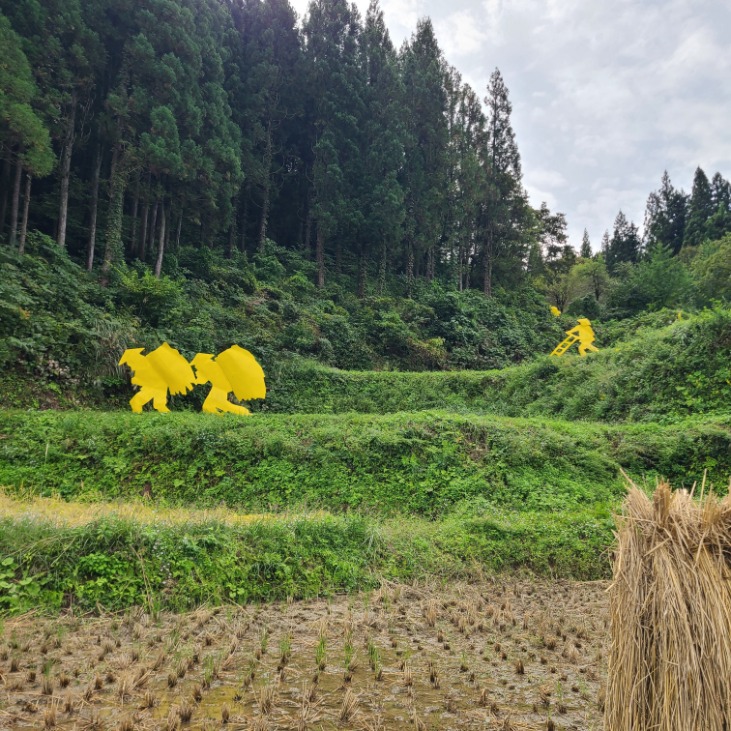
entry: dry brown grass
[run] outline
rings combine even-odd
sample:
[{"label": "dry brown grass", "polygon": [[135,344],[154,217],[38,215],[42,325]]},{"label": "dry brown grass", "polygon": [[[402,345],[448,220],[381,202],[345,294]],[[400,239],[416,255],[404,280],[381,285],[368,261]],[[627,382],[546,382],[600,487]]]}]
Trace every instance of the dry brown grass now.
[{"label": "dry brown grass", "polygon": [[698,501],[685,491],[672,492],[667,484],[660,484],[652,499],[632,484],[625,502],[623,514],[619,519],[618,544],[614,564],[614,581],[610,588],[611,642],[605,712],[606,731],[688,731],[692,729],[719,731],[731,728],[731,596],[731,497],[702,496]]}]

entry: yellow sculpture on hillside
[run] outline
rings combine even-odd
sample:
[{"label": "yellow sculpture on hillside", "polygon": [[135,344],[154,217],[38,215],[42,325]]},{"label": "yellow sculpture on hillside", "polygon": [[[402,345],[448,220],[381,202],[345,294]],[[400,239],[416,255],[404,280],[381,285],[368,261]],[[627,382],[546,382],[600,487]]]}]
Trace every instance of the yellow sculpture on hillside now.
[{"label": "yellow sculpture on hillside", "polygon": [[167,404],[168,391],[171,395],[185,394],[197,384],[211,383],[211,390],[203,404],[202,411],[209,413],[229,412],[244,415],[251,414],[247,408],[229,402],[228,395],[232,391],[239,400],[262,399],[266,396],[265,376],[262,368],[250,352],[235,344],[214,358],[212,354],[198,353],[190,363],[175,349],[166,343],[147,355],[142,355],[144,348],[126,349],[119,361],[119,365],[128,365],[133,372],[131,382],[140,387],[140,391],[129,401],[134,413],[142,413],[144,405],[152,401],[154,409],[162,413],[170,413]]},{"label": "yellow sculpture on hillside", "polygon": [[228,394],[232,391],[239,400],[263,399],[266,395],[265,375],[262,368],[251,353],[237,345],[233,345],[215,358],[212,354],[198,353],[191,362],[196,371],[196,384],[211,383],[211,390],[201,407],[204,412],[216,414],[226,412],[249,415],[250,411],[245,407],[231,403],[228,399]]},{"label": "yellow sculpture on hillside", "polygon": [[170,413],[167,404],[168,390],[171,395],[184,394],[191,390],[195,382],[195,375],[188,361],[175,349],[166,343],[163,344],[147,355],[142,355],[144,348],[127,349],[120,358],[119,365],[128,365],[133,372],[132,383],[140,387],[140,391],[129,401],[134,413],[142,413],[143,406],[152,400],[154,410],[163,413]]},{"label": "yellow sculpture on hillside", "polygon": [[598,348],[593,344],[595,340],[595,334],[588,319],[580,318],[576,327],[566,332],[568,336],[555,348],[551,355],[559,357],[563,355],[577,340],[579,344],[578,348],[580,356],[586,356],[587,351],[598,352]]},{"label": "yellow sculpture on hillside", "polygon": [[556,317],[560,317],[562,313],[560,309],[556,306],[555,305],[551,305],[550,310],[553,316]]}]

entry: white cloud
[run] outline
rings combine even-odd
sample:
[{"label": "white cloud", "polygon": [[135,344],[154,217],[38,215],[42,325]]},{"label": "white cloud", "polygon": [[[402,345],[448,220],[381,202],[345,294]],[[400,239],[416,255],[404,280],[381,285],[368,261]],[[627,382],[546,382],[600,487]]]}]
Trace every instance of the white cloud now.
[{"label": "white cloud", "polygon": [[435,21],[435,29],[440,45],[446,56],[450,61],[479,52],[487,39],[487,33],[482,27],[474,12],[468,9],[462,9]]},{"label": "white cloud", "polygon": [[386,23],[389,28],[393,42],[398,48],[403,40],[409,38],[414,31],[418,20],[423,11],[419,0],[382,0],[381,5]]},{"label": "white cloud", "polygon": [[[381,8],[394,44],[399,47],[402,41],[410,36],[414,30],[418,19],[423,12],[420,8],[420,0],[381,0]],[[311,0],[290,0],[291,5],[297,13],[301,23],[307,14]],[[371,0],[354,0],[362,16],[364,19]]]},{"label": "white cloud", "polygon": [[[567,214],[572,243],[577,244],[586,225],[595,245],[620,208],[640,226],[648,193],[658,188],[663,169],[669,169],[676,185],[689,187],[696,164],[703,166],[709,175],[719,168],[728,178],[731,173],[731,138],[724,129],[731,114],[731,59],[723,32],[731,23],[731,4],[704,0],[616,0],[612,4],[579,0],[482,0],[481,7],[492,45],[464,62],[480,69],[484,79],[497,64],[510,86],[514,124],[521,152],[527,188],[553,191],[557,208]],[[534,170],[557,170],[568,183],[554,186],[533,181]]]}]

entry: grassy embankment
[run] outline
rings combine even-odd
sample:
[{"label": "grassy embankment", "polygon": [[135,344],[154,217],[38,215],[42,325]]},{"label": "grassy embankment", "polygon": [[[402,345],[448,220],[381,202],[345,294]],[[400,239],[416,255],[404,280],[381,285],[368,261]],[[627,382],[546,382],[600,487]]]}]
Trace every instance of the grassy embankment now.
[{"label": "grassy embankment", "polygon": [[[385,413],[431,409],[510,416],[532,416],[599,421],[670,421],[700,414],[731,413],[731,311],[716,308],[662,327],[641,327],[642,320],[627,324],[628,329],[640,328],[628,338],[585,359],[569,355],[561,359],[545,357],[523,365],[494,371],[406,372],[352,372],[313,366],[284,366],[271,372],[270,394],[260,409],[274,412],[337,413],[344,412]],[[615,340],[620,324],[613,324],[611,338]]]},{"label": "grassy embankment", "polygon": [[[726,416],[691,420],[670,426],[650,424],[609,425],[447,414],[442,412],[382,415],[262,415],[243,420],[186,413],[137,417],[131,414],[3,412],[0,416],[0,484],[6,485],[0,552],[11,559],[2,570],[11,587],[2,600],[6,608],[17,609],[32,604],[120,607],[142,601],[180,609],[204,601],[238,601],[308,595],[369,585],[382,576],[407,580],[437,574],[445,577],[485,570],[526,568],[541,574],[593,578],[605,575],[613,524],[611,513],[623,491],[620,466],[636,478],[667,475],[679,484],[701,479],[705,469],[714,483],[723,484],[731,470],[731,423]],[[55,496],[87,506],[59,511],[53,521],[39,496]],[[212,512],[172,509],[182,505]]]},{"label": "grassy embankment", "polygon": [[[522,567],[541,574],[591,578],[605,575],[613,525],[611,514],[624,490],[620,469],[651,484],[659,474],[686,488],[707,473],[709,482],[723,491],[731,473],[731,316],[716,310],[659,330],[640,329],[633,340],[587,359],[544,360],[507,370],[481,373],[364,373],[283,367],[270,374],[270,396],[263,406],[271,412],[323,410],[324,414],[260,413],[249,419],[220,418],[187,412],[139,417],[126,412],[0,412],[0,483],[6,490],[0,538],[0,606],[6,609],[69,604],[116,607],[143,602],[180,609],[204,601],[243,601],[353,589],[387,577],[403,579]],[[42,498],[54,496],[73,503],[51,521]],[[595,421],[553,421],[546,418],[516,418],[499,414],[540,414]]]}]

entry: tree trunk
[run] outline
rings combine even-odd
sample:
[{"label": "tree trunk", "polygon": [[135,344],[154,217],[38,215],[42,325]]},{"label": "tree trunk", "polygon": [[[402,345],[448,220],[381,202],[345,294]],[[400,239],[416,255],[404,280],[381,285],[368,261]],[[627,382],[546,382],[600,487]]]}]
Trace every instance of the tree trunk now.
[{"label": "tree trunk", "polygon": [[62,149],[60,169],[60,201],[57,238],[57,243],[61,248],[65,248],[68,218],[68,206],[71,165],[74,144],[77,106],[77,91],[73,90],[71,100],[71,107]]},{"label": "tree trunk", "polygon": [[246,252],[246,240],[248,217],[249,197],[249,186],[245,185],[243,191],[243,201],[240,224],[241,228],[239,241],[240,241],[239,247],[241,252]]},{"label": "tree trunk", "polygon": [[414,282],[414,278],[415,259],[413,241],[409,238],[407,246],[407,266],[406,270],[407,286],[407,297],[410,298],[412,297]]},{"label": "tree trunk", "polygon": [[233,256],[233,253],[237,236],[236,223],[235,216],[230,225],[229,229],[229,233],[227,242],[225,255],[228,260],[231,260]]},{"label": "tree trunk", "polygon": [[179,214],[176,233],[175,246],[175,252],[178,253],[180,249],[181,234],[182,228],[183,217],[184,215],[182,206],[181,204],[181,209]]},{"label": "tree trunk", "polygon": [[167,210],[167,223],[165,228],[164,247],[165,252],[170,252],[170,239],[172,228],[172,220],[173,216],[172,207],[172,201]]},{"label": "tree trunk", "polygon": [[143,195],[144,195],[144,200],[141,227],[141,240],[138,259],[144,262],[146,257],[148,236],[148,229],[150,206],[150,183],[151,175],[148,173]]},{"label": "tree trunk", "polygon": [[263,194],[264,194],[259,229],[258,248],[259,252],[263,252],[264,250],[268,225],[270,202],[271,181],[270,174],[273,154],[272,143],[272,127],[270,119],[267,125],[267,135],[264,159],[264,170],[265,178]]},{"label": "tree trunk", "polygon": [[306,221],[304,241],[304,246],[307,257],[310,258],[312,257],[312,237],[313,217],[310,211],[308,210]]},{"label": "tree trunk", "polygon": [[110,199],[105,236],[105,244],[100,281],[103,287],[108,285],[112,266],[119,260],[122,249],[122,237],[123,205],[126,186],[126,173],[123,168],[124,164],[120,159],[119,148],[114,149],[110,178]]},{"label": "tree trunk", "polygon": [[19,208],[21,183],[22,179],[23,165],[19,158],[16,164],[16,174],[13,189],[11,208],[10,233],[9,243],[11,248],[15,247],[17,241]]},{"label": "tree trunk", "polygon": [[361,252],[359,257],[358,270],[357,296],[361,298],[365,297],[367,281],[367,273],[366,258],[363,252]]},{"label": "tree trunk", "polygon": [[325,284],[325,270],[324,247],[324,233],[321,226],[317,225],[316,248],[317,280],[317,288],[323,288]]},{"label": "tree trunk", "polygon": [[160,229],[159,242],[156,261],[154,269],[154,276],[159,279],[161,275],[166,241],[166,210],[164,200],[163,200],[160,206]]},{"label": "tree trunk", "polygon": [[141,227],[141,236],[138,257],[140,261],[144,261],[146,254],[146,248],[148,231],[149,209],[149,201],[146,197],[143,204]]},{"label": "tree trunk", "polygon": [[[154,251],[155,238],[156,234],[157,220],[159,205],[159,201],[156,199],[153,206],[151,219],[149,228],[148,239],[150,246],[150,252]],[[146,261],[143,258],[142,261]]]},{"label": "tree trunk", "polygon": [[492,283],[493,261],[492,245],[490,241],[487,241],[485,247],[483,263],[483,292],[488,297],[492,297]]},{"label": "tree trunk", "polygon": [[27,232],[27,228],[31,193],[32,176],[28,173],[26,175],[26,182],[24,196],[24,200],[22,220],[19,241],[19,253],[24,255]]},{"label": "tree trunk", "polygon": [[382,296],[385,290],[387,267],[387,258],[388,250],[386,238],[384,237],[382,241],[381,255],[379,267],[377,291],[379,296]]},{"label": "tree trunk", "polygon": [[457,269],[457,289],[460,293],[463,291],[464,279],[465,248],[465,247],[460,243],[457,250],[457,260],[458,264]]},{"label": "tree trunk", "polygon": [[89,233],[89,237],[87,247],[87,261],[86,265],[87,271],[91,272],[94,264],[98,211],[99,193],[102,158],[101,148],[97,147],[95,154],[92,182],[92,192]]},{"label": "tree trunk", "polygon": [[0,190],[2,190],[2,200],[0,203],[0,237],[4,233],[8,202],[8,195],[10,184],[11,161],[7,158],[3,160],[2,171],[0,178]]},{"label": "tree trunk", "polygon": [[139,177],[138,177],[135,189],[135,194],[133,202],[132,217],[132,226],[130,246],[130,254],[133,258],[137,253],[138,218],[139,200],[140,186]]},{"label": "tree trunk", "polygon": [[427,255],[427,268],[426,275],[429,282],[433,281],[435,274],[435,245],[431,245],[428,250]]}]

